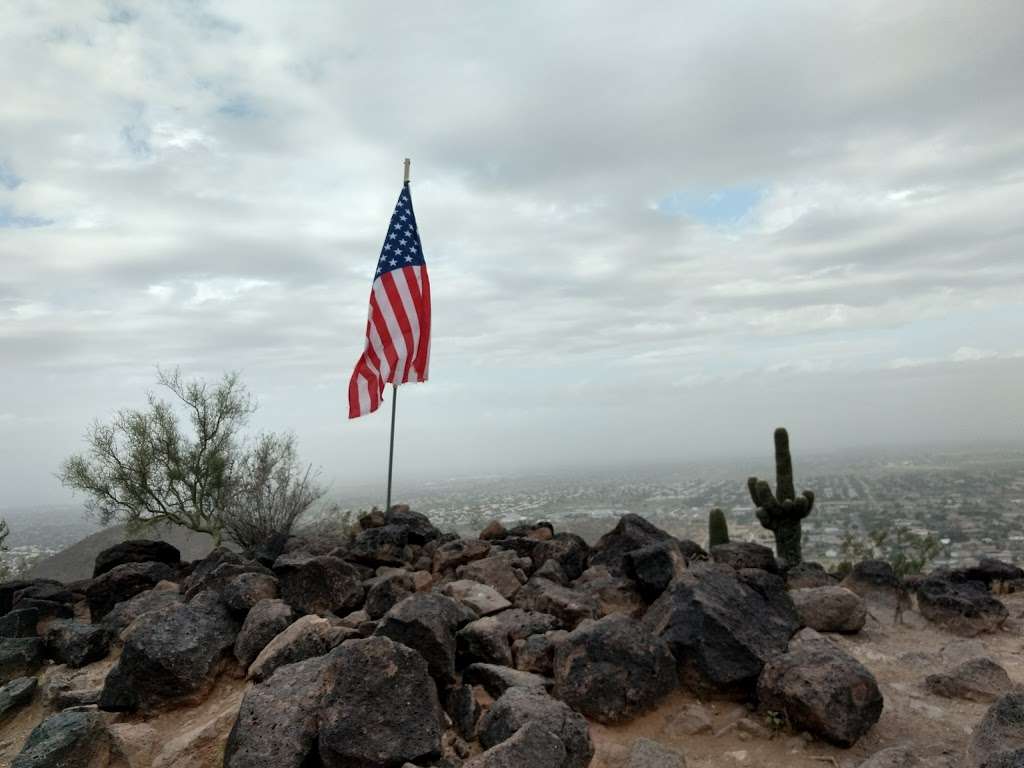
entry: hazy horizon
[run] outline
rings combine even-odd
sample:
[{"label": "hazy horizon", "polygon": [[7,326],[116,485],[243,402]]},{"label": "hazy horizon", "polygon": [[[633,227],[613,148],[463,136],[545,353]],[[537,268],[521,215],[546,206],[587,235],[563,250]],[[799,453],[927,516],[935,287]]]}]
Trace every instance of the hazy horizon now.
[{"label": "hazy horizon", "polygon": [[321,2],[292,11],[239,2],[143,4],[105,0],[47,6],[17,0],[0,6],[0,59],[7,75],[0,143],[0,507],[76,502],[53,476],[94,419],[107,420],[117,408],[141,406],[159,364],[211,379],[237,369],[260,403],[252,428],[295,431],[301,453],[334,488],[365,486],[384,476],[389,408],[350,423],[346,418],[346,383],[362,345],[370,278],[407,156],[412,158],[412,190],[434,297],[431,382],[402,388],[398,405],[396,483],[416,479],[771,456],[771,430],[789,427],[796,463],[829,453],[903,446],[1024,446],[1024,137],[1022,6],[1018,1],[826,5],[796,2],[721,7],[698,4],[598,9],[583,2],[531,9],[451,3],[446,12]]}]

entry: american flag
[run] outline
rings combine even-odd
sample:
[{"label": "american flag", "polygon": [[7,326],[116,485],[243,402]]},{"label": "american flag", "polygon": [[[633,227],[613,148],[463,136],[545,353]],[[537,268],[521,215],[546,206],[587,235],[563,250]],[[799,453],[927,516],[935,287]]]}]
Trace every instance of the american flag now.
[{"label": "american flag", "polygon": [[429,365],[431,310],[429,281],[408,185],[406,181],[399,196],[377,265],[370,296],[365,348],[356,365],[349,383],[349,419],[373,413],[380,405],[386,383],[422,382],[427,380]]}]

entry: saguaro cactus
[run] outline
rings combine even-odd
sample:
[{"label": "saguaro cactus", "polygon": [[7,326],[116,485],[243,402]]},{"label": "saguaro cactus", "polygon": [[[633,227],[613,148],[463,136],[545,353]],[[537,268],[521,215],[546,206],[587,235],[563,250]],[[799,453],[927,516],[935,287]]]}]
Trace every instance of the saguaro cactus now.
[{"label": "saguaro cactus", "polygon": [[729,543],[729,535],[726,517],[721,509],[715,508],[709,513],[708,526],[709,535],[708,542],[709,549],[720,544],[724,544]]},{"label": "saguaro cactus", "polygon": [[757,508],[757,516],[763,527],[773,532],[776,542],[776,552],[778,557],[791,566],[802,561],[802,530],[801,521],[809,515],[813,507],[815,497],[813,491],[803,490],[800,496],[796,496],[793,475],[788,433],[784,427],[775,429],[774,437],[777,481],[774,496],[768,482],[754,477],[748,478],[748,488],[753,502]]}]

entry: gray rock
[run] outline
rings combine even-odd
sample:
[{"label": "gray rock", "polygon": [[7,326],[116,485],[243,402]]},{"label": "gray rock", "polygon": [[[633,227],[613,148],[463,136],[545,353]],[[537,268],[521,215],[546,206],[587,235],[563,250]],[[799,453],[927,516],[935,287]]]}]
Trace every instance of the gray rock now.
[{"label": "gray rock", "polygon": [[45,648],[43,640],[39,638],[8,638],[0,639],[0,685],[19,677],[34,675],[43,665]]},{"label": "gray rock", "polygon": [[454,599],[467,606],[478,616],[485,616],[497,613],[511,607],[511,603],[492,587],[467,579],[460,579],[446,584],[441,588],[441,593]]},{"label": "gray rock", "polygon": [[301,768],[316,749],[321,706],[326,693],[332,686],[341,664],[336,652],[279,667],[267,680],[248,689],[242,701],[236,722],[229,736],[225,753],[224,768]]},{"label": "gray rock", "polygon": [[592,597],[597,606],[596,617],[599,618],[612,615],[623,615],[640,619],[648,607],[632,579],[610,575],[605,566],[593,566],[583,573],[573,584],[574,589]]},{"label": "gray rock", "polygon": [[962,636],[973,637],[979,634],[993,632],[1003,625],[1008,616],[1008,611],[1004,604],[990,594],[984,584],[972,581],[955,583],[939,576],[935,577],[930,576],[921,582],[917,587],[918,609],[925,618],[949,631]]},{"label": "gray rock", "polygon": [[565,628],[572,629],[584,620],[598,618],[598,602],[591,594],[562,586],[549,580],[533,576],[522,588],[517,591],[513,600],[514,605],[520,609],[550,614],[556,617]]},{"label": "gray rock", "polygon": [[399,572],[378,576],[366,583],[368,587],[364,609],[370,619],[376,620],[381,618],[396,604],[417,591],[413,576],[405,570]]},{"label": "gray rock", "polygon": [[383,514],[385,526],[394,526],[404,530],[410,543],[416,545],[423,545],[442,537],[441,532],[430,522],[429,518],[421,513],[411,510],[405,505],[395,505]]},{"label": "gray rock", "polygon": [[786,652],[766,664],[759,679],[757,690],[759,704],[763,710],[781,713],[793,727],[843,747],[850,747],[879,720],[883,706],[883,697],[872,674],[859,662],[836,645],[810,629],[804,629],[793,638]]},{"label": "gray rock", "polygon": [[982,702],[990,702],[1017,689],[1004,668],[989,658],[981,657],[964,662],[948,672],[929,675],[924,682],[930,692],[946,698],[961,699]]},{"label": "gray rock", "polygon": [[555,695],[591,719],[604,723],[622,722],[652,708],[676,686],[675,662],[667,644],[636,620],[623,616],[610,616],[580,627],[568,635],[556,648],[554,658]]},{"label": "gray rock", "polygon": [[221,590],[222,599],[229,609],[239,617],[244,619],[253,606],[262,600],[278,598],[279,588],[278,581],[273,575],[257,572],[246,572],[237,575],[228,580]]},{"label": "gray rock", "polygon": [[179,549],[163,541],[143,540],[127,540],[101,551],[95,559],[93,577],[98,577],[118,566],[130,563],[158,562],[177,567],[181,560]]},{"label": "gray rock", "polygon": [[730,566],[737,570],[748,568],[754,568],[767,571],[771,573],[778,573],[778,566],[773,551],[768,547],[752,542],[741,542],[737,541],[717,545],[711,548],[711,557],[715,562]]},{"label": "gray rock", "polygon": [[533,673],[548,677],[553,677],[554,651],[558,643],[568,637],[569,633],[563,629],[550,632],[531,635],[526,638],[514,641],[513,648],[516,669]]},{"label": "gray rock", "polygon": [[94,768],[107,765],[110,753],[110,736],[99,713],[87,711],[65,711],[49,717],[40,723],[30,734],[22,750],[11,764],[11,768]]},{"label": "gray rock", "polygon": [[0,617],[0,638],[28,638],[37,636],[37,626],[39,619],[39,612],[37,608],[31,607],[12,611],[4,616]]},{"label": "gray rock", "polygon": [[544,633],[558,628],[559,623],[556,618],[548,614],[533,612],[514,608],[472,622],[459,631],[456,636],[458,657],[466,663],[479,662],[513,666],[512,645],[516,640],[528,638],[532,634]]},{"label": "gray rock", "polygon": [[496,701],[479,723],[479,739],[482,746],[490,749],[506,741],[528,724],[535,723],[557,736],[565,750],[565,756],[559,768],[587,768],[593,756],[594,748],[586,720],[563,703],[537,690],[519,687],[512,687]]},{"label": "gray rock", "polygon": [[833,577],[818,563],[805,561],[791,566],[785,572],[786,585],[789,590],[812,588],[826,586],[834,586],[838,584],[837,580]]},{"label": "gray rock", "polygon": [[432,567],[433,572],[440,574],[479,559],[483,559],[490,553],[491,544],[485,541],[474,539],[460,539],[442,544],[433,552]]},{"label": "gray rock", "polygon": [[530,722],[522,727],[506,740],[466,762],[463,768],[562,768],[567,765],[566,749],[562,741],[539,722]]},{"label": "gray rock", "polygon": [[589,567],[590,553],[590,548],[580,536],[566,532],[561,532],[553,535],[552,539],[537,541],[533,544],[529,554],[537,569],[541,569],[549,562],[556,563],[569,581],[577,579]]},{"label": "gray rock", "polygon": [[384,616],[375,632],[376,635],[390,638],[419,652],[426,661],[432,674],[438,681],[445,683],[454,679],[456,651],[456,632],[475,618],[475,614],[460,603],[446,596],[434,593],[417,593],[406,598],[396,605]]},{"label": "gray rock", "polygon": [[632,743],[625,768],[686,768],[685,760],[682,754],[655,741],[645,738],[638,738]]},{"label": "gray rock", "polygon": [[165,563],[157,562],[132,562],[115,566],[93,580],[86,590],[86,596],[93,622],[99,622],[119,603],[129,599],[140,593],[152,589],[159,581],[172,580],[176,577],[176,570]]},{"label": "gray rock", "polygon": [[339,670],[324,700],[319,722],[319,755],[324,768],[345,768],[359,766],[386,768],[420,760],[432,760],[440,756],[443,715],[437,695],[437,690],[423,658],[413,650],[386,637],[376,637],[346,642],[334,652],[339,662]]},{"label": "gray rock", "polygon": [[627,556],[632,552],[657,543],[675,541],[671,535],[655,526],[639,515],[628,514],[621,517],[614,529],[603,535],[591,551],[590,565],[605,565],[613,575],[628,575]]},{"label": "gray rock", "polygon": [[791,589],[789,594],[804,625],[821,632],[855,633],[861,630],[866,622],[867,610],[865,602],[859,595],[843,587],[833,585],[810,588]]},{"label": "gray rock", "polygon": [[340,614],[357,609],[362,605],[364,593],[360,574],[353,566],[341,559],[330,556],[314,556],[300,553],[281,556],[274,564],[274,571],[279,579],[281,598],[299,613],[321,613],[332,612]]},{"label": "gray rock", "polygon": [[68,620],[56,620],[47,627],[46,640],[47,649],[54,660],[73,668],[78,668],[103,658],[108,654],[110,644],[107,632],[101,625],[85,624],[81,622]]},{"label": "gray rock", "polygon": [[248,668],[248,678],[258,681],[266,680],[278,667],[304,660],[311,657],[324,655],[345,639],[355,635],[355,631],[341,627],[335,627],[326,619],[311,615],[307,615],[295,621],[267,644]]},{"label": "gray rock", "polygon": [[628,576],[635,580],[642,595],[649,602],[653,602],[669,585],[674,580],[686,570],[686,560],[676,540],[665,540],[656,542],[627,553],[625,560],[625,569]]},{"label": "gray rock", "polygon": [[296,617],[292,608],[281,599],[268,599],[259,601],[249,612],[238,635],[234,647],[234,654],[239,663],[247,669],[266,646],[270,642],[294,622]]},{"label": "gray rock", "polygon": [[144,614],[137,619],[126,634],[122,654],[106,678],[100,704],[102,709],[114,711],[135,710],[150,711],[171,702],[198,700],[209,690],[233,647],[239,625],[213,593],[208,592],[191,602],[173,605]]},{"label": "gray rock", "polygon": [[407,530],[399,526],[385,525],[386,526],[367,529],[359,533],[345,551],[346,558],[371,566],[386,565],[401,565],[408,564],[414,559]]},{"label": "gray rock", "polygon": [[912,748],[906,747],[893,747],[877,752],[860,765],[859,768],[916,768],[922,764]]},{"label": "gray rock", "polygon": [[1024,700],[1024,693],[1011,693],[1001,697],[992,704],[974,731],[967,748],[966,762],[969,768],[1008,768],[1024,764]]},{"label": "gray rock", "polygon": [[550,685],[550,681],[539,675],[498,665],[475,663],[465,669],[462,676],[463,682],[470,685],[481,685],[492,698],[498,698],[512,687],[524,687],[546,692]]},{"label": "gray rock", "polygon": [[451,686],[447,691],[444,704],[446,710],[460,736],[467,741],[472,741],[476,739],[476,726],[480,716],[481,708],[475,697],[471,686],[467,684]]},{"label": "gray rock", "polygon": [[[799,622],[795,609],[784,592],[755,589],[729,566],[695,563],[653,603],[643,620],[644,626],[667,642],[675,657],[683,680],[696,689],[731,695],[746,695],[751,693],[766,661],[784,651]],[[769,580],[778,578],[759,570]]]},{"label": "gray rock", "polygon": [[37,688],[37,680],[33,677],[20,677],[0,686],[0,721],[14,711],[30,702]]},{"label": "gray rock", "polygon": [[505,598],[511,600],[526,580],[526,575],[516,566],[514,553],[502,553],[469,563],[456,569],[456,573],[459,579],[467,579],[491,586]]},{"label": "gray rock", "polygon": [[[163,582],[152,589],[142,592],[127,600],[117,603],[104,617],[101,623],[111,643],[117,643],[121,641],[121,635],[137,618],[146,613],[172,605],[180,604],[183,599],[176,587],[169,582]],[[176,588],[165,588],[172,585]]]}]

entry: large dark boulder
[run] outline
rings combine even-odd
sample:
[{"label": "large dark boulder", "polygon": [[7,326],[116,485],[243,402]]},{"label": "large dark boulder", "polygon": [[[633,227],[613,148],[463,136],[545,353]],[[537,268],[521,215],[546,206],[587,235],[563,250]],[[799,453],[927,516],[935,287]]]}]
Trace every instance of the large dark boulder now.
[{"label": "large dark boulder", "polygon": [[94,711],[83,711],[67,710],[49,717],[36,726],[30,734],[22,750],[11,764],[11,768],[95,768],[106,765],[111,752],[111,739],[101,715]]},{"label": "large dark boulder", "polygon": [[1010,693],[1001,697],[992,704],[974,731],[968,745],[966,765],[970,768],[1015,768],[1024,764],[1024,693]]},{"label": "large dark boulder", "polygon": [[0,639],[0,685],[19,677],[33,675],[43,666],[45,645],[42,639],[35,637],[29,638],[6,638]]},{"label": "large dark boulder", "polygon": [[272,574],[256,572],[246,572],[237,575],[227,581],[220,591],[223,602],[235,615],[243,619],[254,606],[259,602],[266,599],[274,599],[278,597],[279,589],[278,581]]},{"label": "large dark boulder", "polygon": [[752,542],[744,542],[736,541],[717,545],[711,548],[711,557],[715,562],[731,566],[737,570],[752,568],[764,570],[773,573],[778,573],[779,569],[775,556],[771,548]]},{"label": "large dark boulder", "polygon": [[198,700],[211,688],[233,646],[239,629],[238,624],[225,607],[211,592],[188,603],[172,605],[143,614],[135,621],[126,635],[122,654],[107,676],[100,702],[101,709],[115,711],[151,711],[171,702]]},{"label": "large dark boulder", "polygon": [[627,575],[627,566],[626,559],[629,553],[655,543],[674,540],[672,536],[640,516],[632,513],[621,517],[614,529],[603,535],[591,551],[590,565],[605,565],[614,575]]},{"label": "large dark boulder", "polygon": [[539,722],[529,722],[504,741],[466,762],[463,768],[555,768],[563,768],[566,764],[566,750],[562,740]]},{"label": "large dark boulder", "polygon": [[509,740],[519,731],[532,723],[540,726],[558,738],[565,749],[565,757],[557,768],[587,768],[595,752],[586,720],[567,705],[536,689],[519,687],[512,687],[496,700],[479,724],[479,740],[482,746],[489,750]]},{"label": "large dark boulder", "polygon": [[554,615],[565,628],[572,629],[585,619],[597,618],[599,609],[597,601],[594,596],[586,592],[566,587],[539,576],[534,576],[514,594],[513,604],[520,609]]},{"label": "large dark boulder", "polygon": [[35,582],[28,580],[19,580],[21,579],[0,583],[0,616],[4,616],[13,609],[14,594]]},{"label": "large dark boulder", "polygon": [[[266,590],[266,585],[275,578],[271,571],[255,561],[244,561],[242,562],[222,562],[211,571],[205,573],[201,576],[191,575],[187,581],[183,593],[186,601],[191,601],[204,592],[211,591],[217,593],[223,601],[228,599],[228,593],[232,585],[240,577],[255,575],[261,577],[256,588]],[[235,608],[237,613],[241,608]],[[231,599],[237,599],[236,595]]]},{"label": "large dark boulder", "polygon": [[256,604],[247,615],[235,642],[234,649],[235,657],[243,667],[248,668],[267,645],[295,621],[296,617],[292,608],[281,599],[265,599]]},{"label": "large dark boulder", "polygon": [[302,553],[282,555],[274,564],[274,571],[279,579],[280,597],[300,613],[334,613],[343,614],[362,606],[364,591],[360,574],[354,567],[340,558],[329,556],[315,556]]},{"label": "large dark boulder", "polygon": [[409,572],[402,570],[400,572],[387,574],[375,577],[364,584],[367,588],[365,604],[363,608],[371,619],[376,620],[381,618],[397,603],[416,592],[415,580]]},{"label": "large dark boulder", "polygon": [[49,618],[70,618],[74,616],[73,603],[75,598],[73,593],[64,585],[59,582],[48,580],[36,580],[15,591],[12,600],[12,609],[20,609],[33,608],[37,610],[40,619]]},{"label": "large dark boulder", "polygon": [[972,637],[982,633],[994,632],[1005,622],[1009,614],[1004,604],[991,595],[983,583],[975,581],[953,582],[941,574],[925,578],[917,587],[918,609],[925,618],[951,632],[963,636]]},{"label": "large dark boulder", "polygon": [[456,634],[458,658],[464,663],[480,662],[513,666],[512,645],[518,640],[524,640],[532,635],[544,633],[559,628],[560,621],[552,615],[514,608],[470,622]]},{"label": "large dark boulder", "polygon": [[378,636],[366,639],[347,641],[334,652],[339,662],[338,671],[324,699],[319,721],[319,757],[324,768],[393,768],[407,762],[430,761],[440,756],[444,716],[438,698],[436,686],[429,673],[426,661],[415,651],[386,637]]},{"label": "large dark boulder", "polygon": [[404,529],[410,544],[422,545],[442,537],[441,533],[430,521],[425,515],[414,511],[403,505],[394,505],[384,516],[385,526],[394,526]]},{"label": "large dark boulder", "polygon": [[589,566],[590,556],[590,548],[582,537],[572,533],[562,532],[553,535],[552,539],[537,541],[532,545],[529,555],[538,569],[547,562],[552,561],[557,563],[570,581],[578,579]]},{"label": "large dark boulder", "polygon": [[37,681],[35,677],[20,677],[0,686],[0,722],[14,711],[30,702],[37,688]]},{"label": "large dark boulder", "polygon": [[394,565],[399,566],[407,564],[413,559],[413,553],[410,545],[408,529],[398,526],[384,526],[376,528],[370,528],[360,532],[344,552],[347,559],[374,567],[382,565]]},{"label": "large dark boulder", "polygon": [[418,593],[410,596],[395,605],[384,615],[375,634],[389,638],[417,651],[427,662],[431,675],[441,682],[451,681],[454,677],[456,652],[456,633],[465,625],[475,620],[475,614],[465,606],[449,597],[434,593]]},{"label": "large dark boulder", "polygon": [[[762,571],[750,572],[765,582],[759,590],[729,567],[715,564],[695,564],[667,589],[649,609],[643,621],[648,629],[666,641],[676,658],[682,680],[691,686],[713,694],[746,695],[751,693],[765,663],[784,650],[799,624],[795,609],[785,592],[780,579]],[[769,587],[778,581],[778,591]]]},{"label": "large dark boulder", "polygon": [[994,583],[1015,581],[1024,578],[1024,569],[1010,563],[993,558],[982,557],[977,565],[959,569],[956,573],[963,580],[983,582],[989,589]]},{"label": "large dark boulder", "polygon": [[107,655],[110,644],[109,635],[103,626],[84,623],[72,620],[57,620],[49,625],[46,634],[46,645],[51,658],[72,668],[78,668],[103,658]]},{"label": "large dark boulder", "polygon": [[121,634],[138,618],[145,613],[169,606],[181,603],[184,599],[173,585],[166,585],[172,588],[156,588],[142,592],[127,600],[117,603],[103,618],[101,623],[112,643],[120,642]]},{"label": "large dark boulder", "polygon": [[794,637],[785,653],[773,658],[763,669],[757,685],[758,702],[763,710],[779,713],[794,727],[842,747],[850,747],[879,720],[883,707],[883,698],[873,675],[859,662],[836,645],[810,629],[804,629]]},{"label": "large dark boulder", "polygon": [[118,566],[129,563],[160,562],[172,566],[177,566],[181,561],[180,553],[177,548],[163,541],[143,540],[128,540],[115,545],[100,552],[96,557],[93,574],[94,578],[100,576]]},{"label": "large dark boulder", "polygon": [[94,580],[86,589],[86,595],[93,622],[100,622],[118,603],[129,599],[140,593],[151,589],[161,581],[173,580],[176,574],[175,570],[167,564],[158,562],[137,562],[117,565]]},{"label": "large dark boulder", "polygon": [[248,688],[241,704],[237,720],[228,738],[224,759],[224,768],[302,768],[316,749],[320,712],[323,699],[332,684],[341,665],[336,652],[279,667],[266,681]]},{"label": "large dark boulder", "polygon": [[636,620],[623,616],[609,616],[596,622],[584,625],[572,632],[556,646],[554,658],[555,695],[591,719],[604,723],[615,723],[630,719],[652,708],[676,686],[675,661],[666,643]]},{"label": "large dark boulder", "polygon": [[258,565],[247,560],[241,555],[224,547],[216,547],[207,556],[190,564],[190,572],[187,578],[181,583],[181,590],[184,595],[196,595],[205,589],[204,584],[220,566],[227,564],[242,566],[249,564]]},{"label": "large dark boulder", "polygon": [[37,635],[37,626],[40,616],[37,608],[32,607],[15,610],[0,618],[0,638],[18,638],[33,637]]},{"label": "large dark boulder", "polygon": [[662,540],[627,553],[625,560],[626,575],[635,581],[643,597],[649,602],[653,602],[668,587],[671,582],[686,570],[686,560],[676,540]]}]

